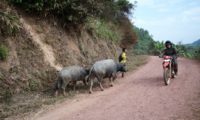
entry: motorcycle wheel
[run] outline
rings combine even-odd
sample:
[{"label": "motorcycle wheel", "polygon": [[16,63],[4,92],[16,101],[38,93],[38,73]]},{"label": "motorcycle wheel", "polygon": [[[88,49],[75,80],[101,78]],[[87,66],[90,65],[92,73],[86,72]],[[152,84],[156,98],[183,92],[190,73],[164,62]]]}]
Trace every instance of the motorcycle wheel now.
[{"label": "motorcycle wheel", "polygon": [[163,76],[165,85],[169,85],[170,83],[171,78],[170,73],[170,69],[166,68],[164,70]]},{"label": "motorcycle wheel", "polygon": [[175,75],[174,71],[171,73],[173,79],[174,77],[175,79]]}]

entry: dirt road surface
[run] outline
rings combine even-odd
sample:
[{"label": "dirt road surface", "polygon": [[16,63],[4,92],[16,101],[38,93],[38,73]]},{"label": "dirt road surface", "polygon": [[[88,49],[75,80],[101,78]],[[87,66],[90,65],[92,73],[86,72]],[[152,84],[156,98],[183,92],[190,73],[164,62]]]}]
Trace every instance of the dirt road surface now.
[{"label": "dirt road surface", "polygon": [[78,95],[74,98],[72,100],[68,100],[60,104],[55,106],[50,110],[37,113],[36,115],[28,119],[39,120],[200,120],[200,66],[197,61],[187,60],[188,59],[179,58],[179,76],[172,81],[169,86],[165,86],[162,78],[163,72],[161,64],[163,60],[156,57],[150,57],[147,64],[139,68],[137,71],[126,74],[125,78],[118,78],[113,87],[106,88],[103,92],[99,90],[95,90],[93,94],[84,94]]}]

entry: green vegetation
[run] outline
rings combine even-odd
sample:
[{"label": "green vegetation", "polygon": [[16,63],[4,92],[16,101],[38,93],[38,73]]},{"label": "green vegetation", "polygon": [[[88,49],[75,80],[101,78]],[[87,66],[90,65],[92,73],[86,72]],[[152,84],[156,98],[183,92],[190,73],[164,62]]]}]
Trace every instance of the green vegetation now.
[{"label": "green vegetation", "polygon": [[128,59],[127,63],[127,67],[128,71],[132,71],[137,69],[141,66],[147,63],[148,61],[148,56],[144,55],[136,55],[132,53],[130,53]]},{"label": "green vegetation", "polygon": [[191,44],[188,44],[188,46],[200,46],[200,39],[199,39],[195,41]]},{"label": "green vegetation", "polygon": [[[111,0],[85,0],[87,1],[79,0],[33,0],[10,0],[11,3],[31,13],[36,14],[42,14],[48,16],[55,16],[61,19],[67,23],[79,24],[84,23],[87,19],[89,17],[97,17],[101,16],[105,18],[109,18],[108,17],[112,18],[121,15],[118,13],[130,13],[131,10],[134,6],[126,0],[119,0],[115,1]],[[114,13],[112,14],[106,14],[104,13]]]},{"label": "green vegetation", "polygon": [[11,102],[12,94],[10,90],[5,90],[2,95],[2,96],[1,100],[5,102],[7,104],[9,104]]},{"label": "green vegetation", "polygon": [[87,23],[87,27],[90,32],[90,33],[95,34],[100,38],[102,38],[108,40],[112,40],[114,42],[119,42],[121,40],[121,36],[119,31],[117,30],[117,26],[115,24],[111,23],[110,24],[102,19],[103,20],[95,19],[89,18],[91,19],[88,19]]},{"label": "green vegetation", "polygon": [[134,52],[137,54],[156,54],[160,51],[159,50],[163,48],[163,45],[158,42],[155,42],[152,37],[147,30],[141,29],[143,28],[137,28],[135,25],[134,30],[136,33],[138,40],[135,46],[134,47]]},{"label": "green vegetation", "polygon": [[8,53],[8,48],[6,46],[2,45],[0,45],[0,60],[4,60],[3,61],[7,59]]},{"label": "green vegetation", "polygon": [[41,88],[41,84],[40,81],[34,80],[29,80],[29,85],[28,89],[31,91],[36,91]]},{"label": "green vegetation", "polygon": [[72,23],[78,24],[76,23],[81,23],[89,16],[97,14],[97,15],[102,11],[100,11],[101,9],[94,6],[97,6],[98,2],[96,2],[93,0],[82,1],[82,0],[43,0],[10,0],[14,5],[18,6],[23,9],[31,13],[36,14],[43,14],[49,16],[53,15],[64,20],[65,21],[69,23],[74,22]]},{"label": "green vegetation", "polygon": [[[164,45],[164,41],[160,42],[159,41],[155,41],[149,33],[148,31],[141,28],[134,27],[134,31],[136,32],[138,40],[136,45],[134,47],[134,52],[137,54],[144,54],[155,55],[159,55],[162,50],[165,49]],[[188,45],[183,45],[181,42],[177,44],[172,45],[176,48],[179,56],[190,58],[200,59],[200,47],[196,46]],[[196,44],[198,42],[197,40]]]},{"label": "green vegetation", "polygon": [[200,46],[190,46],[184,45],[180,43],[179,44],[175,46],[178,51],[180,57],[181,56],[189,58],[200,59]]},{"label": "green vegetation", "polygon": [[14,35],[18,30],[19,32],[20,26],[19,21],[18,17],[17,17],[11,13],[7,11],[4,12],[0,11],[0,35],[6,36],[9,35]]}]

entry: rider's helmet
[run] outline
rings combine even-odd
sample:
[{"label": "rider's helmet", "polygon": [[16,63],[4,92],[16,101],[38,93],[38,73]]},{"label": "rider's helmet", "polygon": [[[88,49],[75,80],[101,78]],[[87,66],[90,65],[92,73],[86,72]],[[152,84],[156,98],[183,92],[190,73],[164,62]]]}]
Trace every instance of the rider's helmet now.
[{"label": "rider's helmet", "polygon": [[171,40],[170,42],[169,40],[165,42],[165,47],[168,48],[170,44],[171,47],[172,45]]}]

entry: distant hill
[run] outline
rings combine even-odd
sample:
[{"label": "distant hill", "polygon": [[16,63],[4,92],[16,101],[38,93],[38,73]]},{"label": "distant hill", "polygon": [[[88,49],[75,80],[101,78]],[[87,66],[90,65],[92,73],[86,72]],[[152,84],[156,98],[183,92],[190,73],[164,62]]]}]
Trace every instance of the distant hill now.
[{"label": "distant hill", "polygon": [[185,46],[194,46],[192,47],[200,46],[200,39],[199,39],[195,41],[194,42],[189,44],[185,44]]},{"label": "distant hill", "polygon": [[194,46],[200,46],[200,39],[197,40],[191,44],[189,45]]}]

